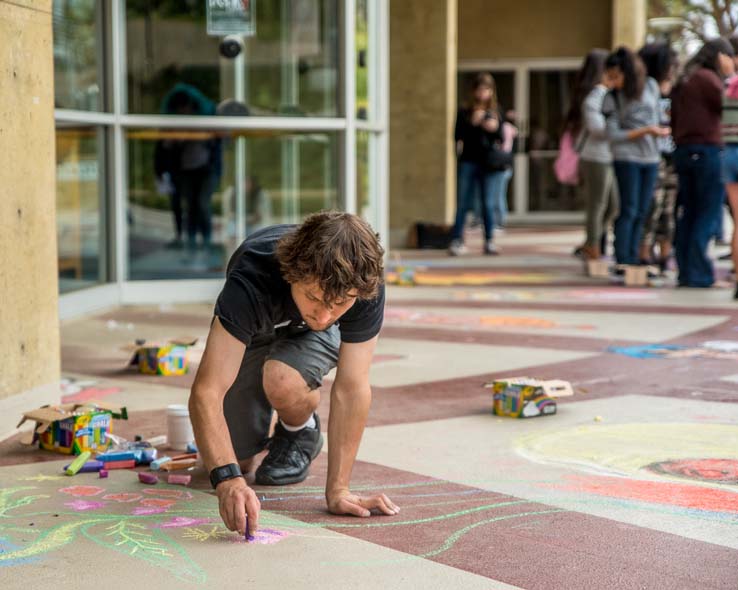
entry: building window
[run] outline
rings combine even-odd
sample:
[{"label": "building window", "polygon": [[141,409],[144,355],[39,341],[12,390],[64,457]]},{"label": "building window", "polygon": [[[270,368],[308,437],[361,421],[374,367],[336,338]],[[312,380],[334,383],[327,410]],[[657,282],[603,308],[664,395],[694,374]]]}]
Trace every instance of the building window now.
[{"label": "building window", "polygon": [[227,50],[220,47],[224,37],[207,34],[207,1],[191,2],[172,1],[155,3],[129,0],[126,5],[128,93],[128,112],[143,114],[216,114],[208,112],[172,110],[166,99],[180,83],[193,87],[219,107],[217,112],[261,116],[334,117],[338,115],[338,0],[273,0],[254,3],[254,34],[235,36],[241,46],[237,56],[227,58]]},{"label": "building window", "polygon": [[104,280],[105,242],[106,234],[103,230],[104,194],[104,133],[102,128],[90,126],[66,127],[57,125],[56,138],[56,168],[57,236],[60,292],[66,292],[94,285]]},{"label": "building window", "polygon": [[237,247],[242,236],[272,224],[298,222],[308,214],[325,209],[343,208],[337,185],[337,139],[334,133],[316,132],[242,131],[226,132],[181,129],[163,130],[128,130],[129,189],[127,209],[129,268],[129,279],[222,278],[229,256]]},{"label": "building window", "polygon": [[53,36],[55,107],[61,109],[92,111],[104,111],[103,80],[103,67],[104,45],[102,35],[103,3],[98,0],[55,0],[53,4]]}]

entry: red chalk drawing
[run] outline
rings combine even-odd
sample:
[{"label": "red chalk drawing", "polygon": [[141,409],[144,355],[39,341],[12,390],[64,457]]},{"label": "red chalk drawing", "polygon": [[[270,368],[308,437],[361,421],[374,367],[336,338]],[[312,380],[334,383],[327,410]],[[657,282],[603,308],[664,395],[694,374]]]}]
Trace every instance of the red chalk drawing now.
[{"label": "red chalk drawing", "polygon": [[163,489],[153,488],[149,488],[142,490],[144,494],[156,496],[165,498],[180,499],[191,499],[192,495],[190,492],[183,490]]},{"label": "red chalk drawing", "polygon": [[716,512],[738,513],[738,494],[732,492],[700,486],[674,483],[668,483],[610,477],[593,476],[587,477],[572,475],[565,478],[569,483],[561,484],[545,484],[544,487],[579,492],[584,492],[603,496],[655,503]]},{"label": "red chalk drawing", "polygon": [[656,462],[646,466],[645,468],[656,473],[706,482],[714,483],[738,485],[738,460],[732,459],[686,459]]},{"label": "red chalk drawing", "polygon": [[176,500],[155,498],[146,498],[142,500],[141,499],[140,504],[147,507],[168,508],[176,504]]},{"label": "red chalk drawing", "polygon": [[84,497],[97,495],[105,491],[106,489],[95,486],[81,486],[73,486],[60,489],[59,492],[75,496],[79,496]]},{"label": "red chalk drawing", "polygon": [[141,495],[136,493],[131,493],[121,492],[119,493],[109,494],[102,497],[103,500],[115,501],[123,503],[139,501],[142,497]]}]

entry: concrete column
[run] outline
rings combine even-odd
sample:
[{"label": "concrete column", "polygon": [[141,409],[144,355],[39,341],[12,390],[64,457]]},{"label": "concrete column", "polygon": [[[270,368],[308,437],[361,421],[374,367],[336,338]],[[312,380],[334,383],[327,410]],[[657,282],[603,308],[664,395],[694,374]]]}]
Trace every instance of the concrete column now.
[{"label": "concrete column", "polygon": [[0,177],[0,439],[13,431],[22,411],[42,404],[59,402],[60,355],[58,313],[58,284],[55,209],[55,144],[51,0],[0,0],[0,148],[3,158]]},{"label": "concrete column", "polygon": [[414,222],[422,220],[441,223],[450,221],[455,209],[455,160],[452,137],[456,111],[457,0],[390,0],[390,184],[389,205],[390,245],[396,247],[404,245],[408,229]]},{"label": "concrete column", "polygon": [[613,47],[624,45],[636,50],[644,44],[646,37],[647,5],[647,0],[613,0],[612,4],[613,16],[612,20],[613,26],[612,39]]}]

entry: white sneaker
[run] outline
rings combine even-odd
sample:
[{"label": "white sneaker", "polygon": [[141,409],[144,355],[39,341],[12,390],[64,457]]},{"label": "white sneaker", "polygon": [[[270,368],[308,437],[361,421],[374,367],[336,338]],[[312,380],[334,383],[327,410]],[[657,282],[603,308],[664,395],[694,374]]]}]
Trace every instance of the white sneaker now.
[{"label": "white sneaker", "polygon": [[484,249],[484,253],[488,255],[499,255],[499,250],[492,240],[488,240],[485,244]]},{"label": "white sneaker", "polygon": [[467,248],[461,240],[453,240],[449,247],[449,255],[454,256],[459,256],[464,254],[467,252]]}]

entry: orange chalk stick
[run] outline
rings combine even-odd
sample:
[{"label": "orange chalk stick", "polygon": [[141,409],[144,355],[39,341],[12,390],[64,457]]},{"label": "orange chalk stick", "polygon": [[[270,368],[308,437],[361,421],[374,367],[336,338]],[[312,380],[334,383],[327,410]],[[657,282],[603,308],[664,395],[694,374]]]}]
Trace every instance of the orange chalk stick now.
[{"label": "orange chalk stick", "polygon": [[172,471],[186,469],[196,466],[198,460],[194,459],[184,459],[186,460],[171,461],[164,463],[159,468],[164,471]]}]

